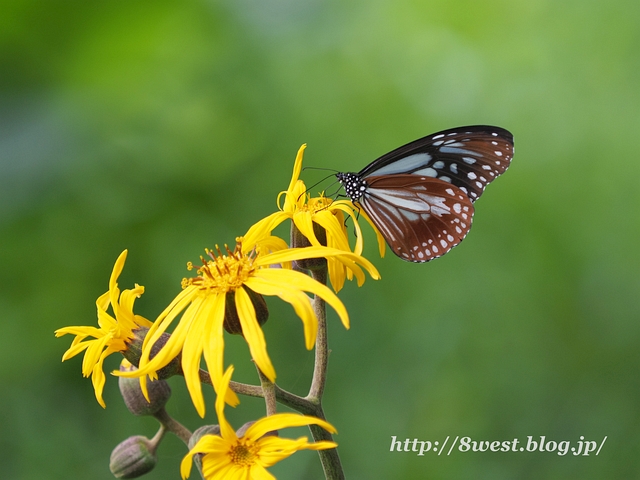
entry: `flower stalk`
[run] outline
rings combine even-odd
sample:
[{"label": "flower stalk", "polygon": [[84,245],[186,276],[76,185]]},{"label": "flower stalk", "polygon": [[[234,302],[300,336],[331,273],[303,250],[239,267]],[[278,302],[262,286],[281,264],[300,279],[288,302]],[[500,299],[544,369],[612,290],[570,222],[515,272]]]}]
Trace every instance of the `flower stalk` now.
[{"label": "flower stalk", "polygon": [[266,415],[270,416],[275,414],[277,410],[276,394],[275,389],[275,384],[271,381],[257,368],[258,374],[260,379],[261,385],[266,407]]},{"label": "flower stalk", "polygon": [[[315,296],[313,302],[314,309],[318,320],[318,328],[315,351],[315,363],[311,387],[306,399],[315,406],[314,416],[325,419],[321,401],[325,388],[328,363],[328,346],[326,312],[326,306],[322,298]],[[337,448],[323,450],[319,450],[318,454],[327,480],[341,480],[345,478]],[[308,425],[314,441],[333,441],[331,433],[314,425]],[[327,278],[327,268],[312,271],[313,278],[322,284],[326,284]]]}]

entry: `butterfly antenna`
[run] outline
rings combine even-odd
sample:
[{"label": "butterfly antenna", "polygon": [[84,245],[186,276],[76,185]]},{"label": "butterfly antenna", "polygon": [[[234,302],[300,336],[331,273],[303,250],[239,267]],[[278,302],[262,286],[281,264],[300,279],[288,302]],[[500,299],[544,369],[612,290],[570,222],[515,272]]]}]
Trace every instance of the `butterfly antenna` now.
[{"label": "butterfly antenna", "polygon": [[318,167],[306,166],[302,168],[303,172],[305,170],[314,170],[329,171],[333,173],[334,174],[339,173],[337,170],[328,168]]},{"label": "butterfly antenna", "polygon": [[[342,194],[339,193],[342,186],[339,186],[337,190],[332,193],[333,194],[325,195],[328,197],[337,199],[338,198],[346,198],[346,195]],[[329,188],[339,181],[337,180],[331,184],[330,183]]]},{"label": "butterfly antenna", "polygon": [[[307,193],[318,185],[325,181],[336,173],[332,173],[323,178],[319,181],[314,184],[310,187],[305,190],[298,198],[297,200],[298,200]],[[333,183],[328,186],[330,187],[336,183],[334,181]],[[331,170],[329,169],[320,169],[323,170]]]}]

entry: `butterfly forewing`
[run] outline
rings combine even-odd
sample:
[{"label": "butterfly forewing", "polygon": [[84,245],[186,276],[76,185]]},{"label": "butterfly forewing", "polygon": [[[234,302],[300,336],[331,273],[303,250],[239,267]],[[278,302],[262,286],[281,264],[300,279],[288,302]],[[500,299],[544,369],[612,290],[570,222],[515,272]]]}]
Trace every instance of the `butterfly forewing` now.
[{"label": "butterfly forewing", "polygon": [[425,262],[442,255],[461,242],[471,227],[473,212],[473,205],[469,198],[457,187],[434,178],[409,174],[368,176],[366,192],[358,201],[380,230],[393,252],[404,260],[416,262]]},{"label": "butterfly forewing", "polygon": [[484,126],[469,126],[439,132],[407,144],[379,158],[359,172],[360,178],[367,179],[371,176],[410,174],[435,178],[454,185],[462,190],[473,202],[479,198],[488,184],[507,169],[513,156],[513,137],[508,131],[498,127]]}]

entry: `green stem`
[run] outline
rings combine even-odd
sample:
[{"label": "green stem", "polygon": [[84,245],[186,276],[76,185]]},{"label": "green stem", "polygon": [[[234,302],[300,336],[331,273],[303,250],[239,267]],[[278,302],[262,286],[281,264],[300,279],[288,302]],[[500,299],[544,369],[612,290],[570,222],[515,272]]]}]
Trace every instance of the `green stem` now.
[{"label": "green stem", "polygon": [[256,366],[260,380],[265,401],[266,407],[266,415],[270,416],[276,413],[277,409],[276,397],[275,384],[269,380],[257,366]]},{"label": "green stem", "polygon": [[[314,310],[318,321],[318,329],[315,350],[315,362],[312,382],[309,393],[305,400],[314,406],[314,416],[326,420],[322,406],[322,396],[325,388],[329,354],[327,337],[326,302],[316,294],[313,301]],[[318,451],[326,480],[344,480],[344,474],[337,448]],[[332,435],[321,427],[314,425],[309,425],[310,431],[315,441],[333,441]],[[327,280],[327,270],[326,265],[324,268],[310,271],[315,280],[325,285]]]},{"label": "green stem", "polygon": [[[313,402],[320,404],[325,387],[328,363],[328,347],[327,336],[326,313],[326,305],[323,299],[315,295],[313,303],[314,310],[318,323],[318,328],[315,349],[315,360],[313,376],[311,385],[307,399]],[[326,286],[327,274],[327,267],[320,269],[311,271],[313,279]]]},{"label": "green stem", "polygon": [[161,424],[163,428],[173,433],[184,442],[187,446],[190,438],[192,434],[189,430],[169,415],[163,407],[157,412],[153,415]]}]

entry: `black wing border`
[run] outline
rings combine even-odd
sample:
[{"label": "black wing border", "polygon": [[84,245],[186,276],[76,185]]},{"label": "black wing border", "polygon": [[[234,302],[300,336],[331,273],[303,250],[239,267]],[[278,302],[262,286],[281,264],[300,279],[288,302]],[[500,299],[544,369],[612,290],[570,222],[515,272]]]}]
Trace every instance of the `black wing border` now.
[{"label": "black wing border", "polygon": [[514,142],[512,133],[501,127],[486,125],[473,125],[469,126],[457,127],[437,132],[408,143],[378,158],[361,170],[358,174],[361,177],[366,176],[385,166],[390,164],[397,160],[418,152],[427,151],[434,141],[439,140],[441,136],[445,137],[450,134],[476,133],[483,133],[490,136],[494,133],[502,139],[508,142],[513,146]]}]

